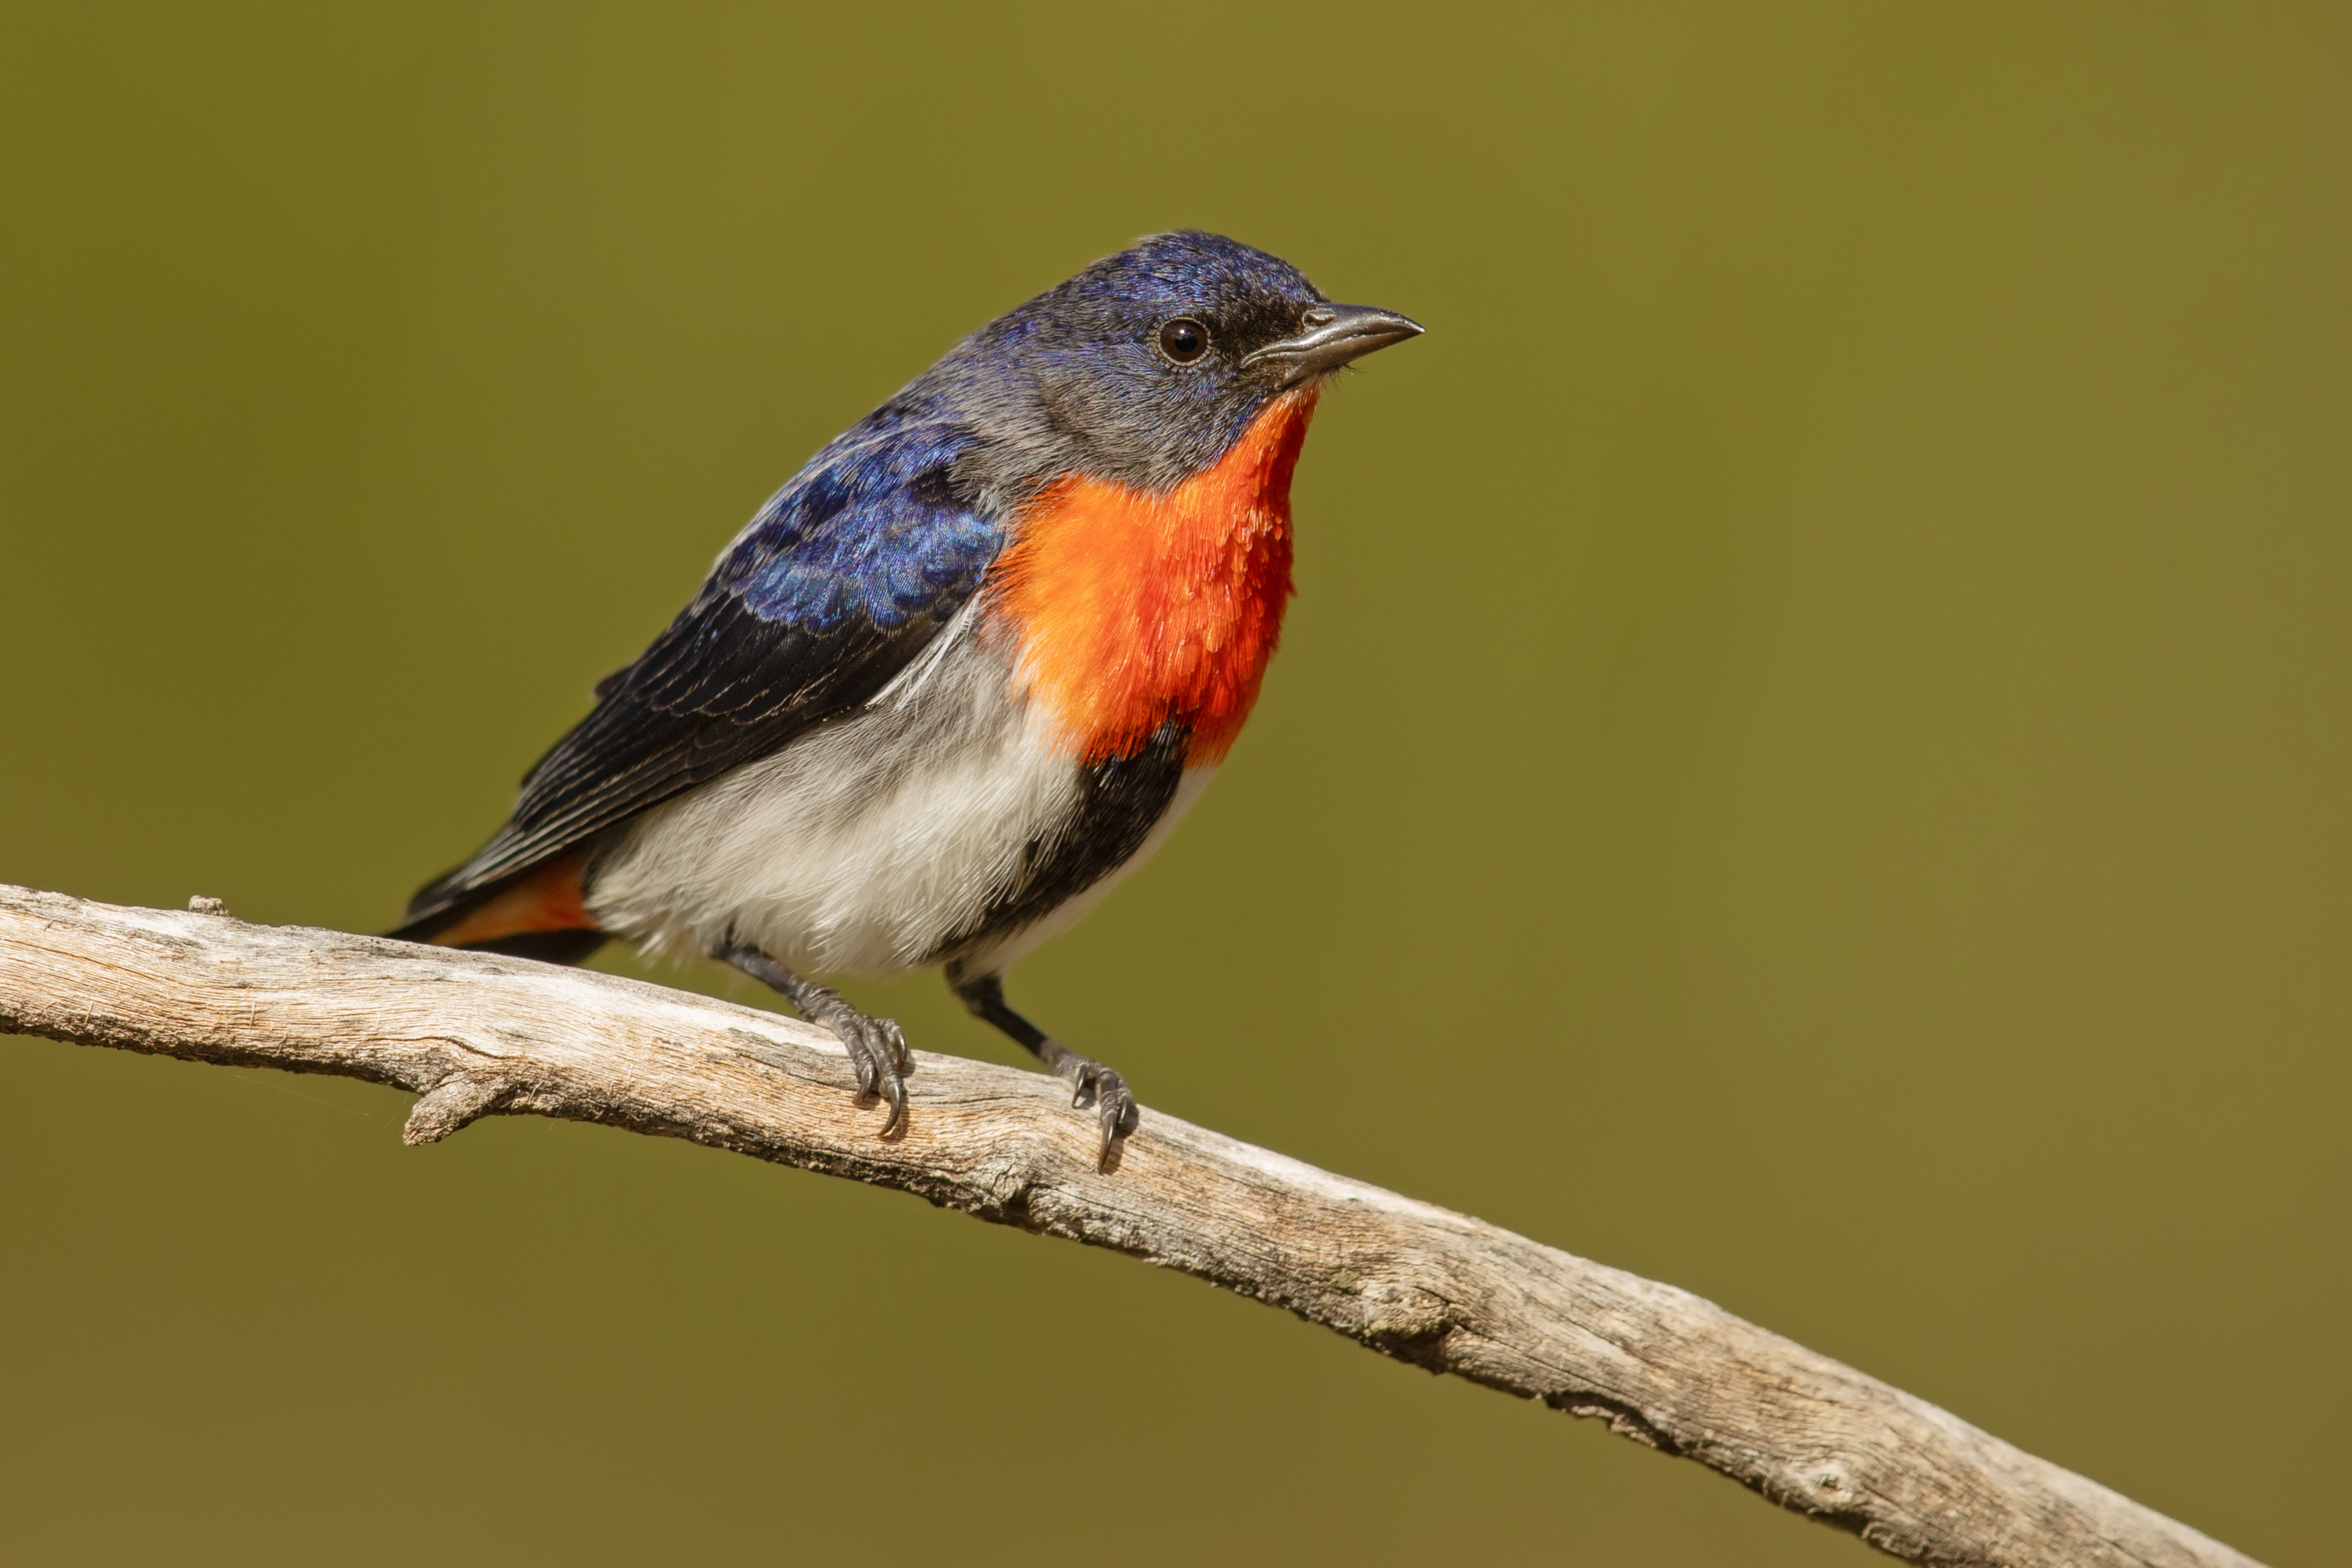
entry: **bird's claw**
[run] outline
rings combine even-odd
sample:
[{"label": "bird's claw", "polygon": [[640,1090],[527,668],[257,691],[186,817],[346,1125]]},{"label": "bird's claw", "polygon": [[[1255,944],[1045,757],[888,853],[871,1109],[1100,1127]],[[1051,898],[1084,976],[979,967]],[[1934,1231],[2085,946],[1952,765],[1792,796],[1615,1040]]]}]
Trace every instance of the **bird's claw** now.
[{"label": "bird's claw", "polygon": [[1107,1162],[1120,1140],[1136,1131],[1140,1112],[1122,1075],[1109,1068],[1072,1053],[1061,1065],[1061,1074],[1074,1085],[1072,1106],[1077,1109],[1095,1108],[1101,1135],[1100,1157]]},{"label": "bird's claw", "polygon": [[908,1096],[904,1080],[916,1068],[900,1026],[893,1020],[862,1014],[835,990],[795,975],[752,944],[731,942],[705,949],[709,955],[771,986],[790,1000],[803,1017],[829,1030],[847,1051],[856,1078],[858,1100],[887,1100],[890,1110],[879,1136],[887,1138],[904,1130],[908,1122]]},{"label": "bird's claw", "polygon": [[1049,1073],[1072,1086],[1074,1109],[1095,1108],[1100,1131],[1098,1166],[1106,1174],[1117,1169],[1120,1142],[1139,1126],[1139,1110],[1124,1078],[1114,1070],[1068,1049],[1006,1005],[999,973],[968,974],[951,963],[946,976],[952,990],[974,1015],[989,1022],[1034,1053]]},{"label": "bird's claw", "polygon": [[895,1020],[856,1013],[845,1007],[842,1012],[824,1021],[847,1050],[856,1075],[858,1098],[887,1100],[890,1110],[880,1135],[887,1138],[906,1126],[908,1116],[908,1098],[905,1079],[915,1068],[901,1029]]}]

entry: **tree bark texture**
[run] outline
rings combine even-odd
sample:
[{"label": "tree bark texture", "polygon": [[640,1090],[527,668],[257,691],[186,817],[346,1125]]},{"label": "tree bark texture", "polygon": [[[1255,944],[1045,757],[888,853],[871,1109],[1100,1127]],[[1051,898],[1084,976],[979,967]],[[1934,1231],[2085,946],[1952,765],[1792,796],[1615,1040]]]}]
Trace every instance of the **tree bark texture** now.
[{"label": "tree bark texture", "polygon": [[879,1139],[883,1108],[852,1101],[850,1061],[828,1033],[790,1018],[625,978],[342,933],[245,924],[202,900],[187,912],[124,908],[0,885],[0,1030],[189,1059],[356,1077],[418,1093],[404,1137],[430,1143],[489,1113],[537,1113],[673,1137],[908,1192],[976,1217],[1112,1248],[1281,1307],[1393,1357],[1608,1423],[1619,1434],[1701,1464],[1907,1562],[1958,1565],[2249,1565],[2252,1559],[1870,1377],[1688,1294],[1150,1111],[1108,1169],[1098,1166],[1093,1118],[1071,1113],[1066,1087],[1039,1073],[919,1052],[904,1133]]}]

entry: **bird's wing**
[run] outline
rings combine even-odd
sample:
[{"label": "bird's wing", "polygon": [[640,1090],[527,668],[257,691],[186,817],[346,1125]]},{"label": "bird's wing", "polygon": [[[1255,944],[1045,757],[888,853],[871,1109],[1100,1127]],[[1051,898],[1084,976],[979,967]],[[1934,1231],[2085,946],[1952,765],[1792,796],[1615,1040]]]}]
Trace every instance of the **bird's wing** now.
[{"label": "bird's wing", "polygon": [[464,866],[419,890],[402,932],[419,931],[478,892],[575,847],[614,824],[732,767],[773,752],[812,727],[870,701],[941,629],[973,592],[1004,542],[1004,527],[960,495],[950,467],[973,438],[953,424],[913,424],[874,429],[870,423],[825,448],[763,508],[724,552],[698,596],[634,663],[599,685],[597,707],[530,770],[510,821]]}]

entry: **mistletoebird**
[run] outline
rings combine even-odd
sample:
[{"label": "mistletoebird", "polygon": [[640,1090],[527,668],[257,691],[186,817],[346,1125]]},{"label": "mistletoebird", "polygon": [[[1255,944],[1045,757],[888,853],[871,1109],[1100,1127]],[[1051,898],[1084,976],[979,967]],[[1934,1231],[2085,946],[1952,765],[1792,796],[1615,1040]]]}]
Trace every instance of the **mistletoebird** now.
[{"label": "mistletoebird", "polygon": [[772,987],[845,1046],[863,1097],[887,1101],[885,1135],[903,1125],[911,1058],[897,1024],[861,1013],[811,974],[890,974],[935,964],[967,1007],[1035,1053],[1097,1117],[1106,1157],[1139,1116],[1122,1076],[1062,1045],[1006,1004],[1006,966],[1080,917],[1162,841],[1217,771],[1253,706],[1293,587],[1289,486],[1321,385],[1344,364],[1423,330],[1393,311],[1331,302],[1293,265],[1234,240],[1192,230],[1149,237],[989,322],[814,457],[727,545],[696,597],[637,659],[597,686],[595,709],[528,773],[510,819],[465,864],[419,890],[396,937],[575,963],[612,938],[727,963]]}]

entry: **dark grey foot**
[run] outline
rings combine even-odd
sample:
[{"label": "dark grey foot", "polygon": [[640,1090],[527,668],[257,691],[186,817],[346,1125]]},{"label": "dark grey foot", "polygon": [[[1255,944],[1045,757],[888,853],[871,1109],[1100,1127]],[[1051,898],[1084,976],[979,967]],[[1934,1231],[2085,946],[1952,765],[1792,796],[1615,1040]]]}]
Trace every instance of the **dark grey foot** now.
[{"label": "dark grey foot", "polygon": [[1049,1037],[1039,1054],[1055,1075],[1074,1086],[1073,1108],[1095,1108],[1101,1133],[1100,1156],[1107,1160],[1119,1140],[1135,1131],[1139,1121],[1139,1111],[1121,1073],[1061,1047]]},{"label": "dark grey foot", "polygon": [[1095,1109],[1101,1136],[1099,1163],[1108,1168],[1119,1141],[1137,1130],[1140,1112],[1122,1075],[1059,1044],[1007,1005],[1003,997],[1001,975],[967,976],[950,967],[948,973],[949,985],[971,1011],[1033,1051],[1054,1075],[1073,1086],[1073,1107]]},{"label": "dark grey foot", "polygon": [[761,981],[788,998],[802,1016],[833,1032],[848,1052],[856,1074],[859,1097],[886,1099],[891,1109],[880,1136],[888,1137],[904,1128],[908,1115],[905,1079],[914,1071],[914,1063],[899,1026],[892,1019],[869,1016],[856,1010],[834,990],[793,974],[756,948],[739,943],[712,952],[709,955]]}]

